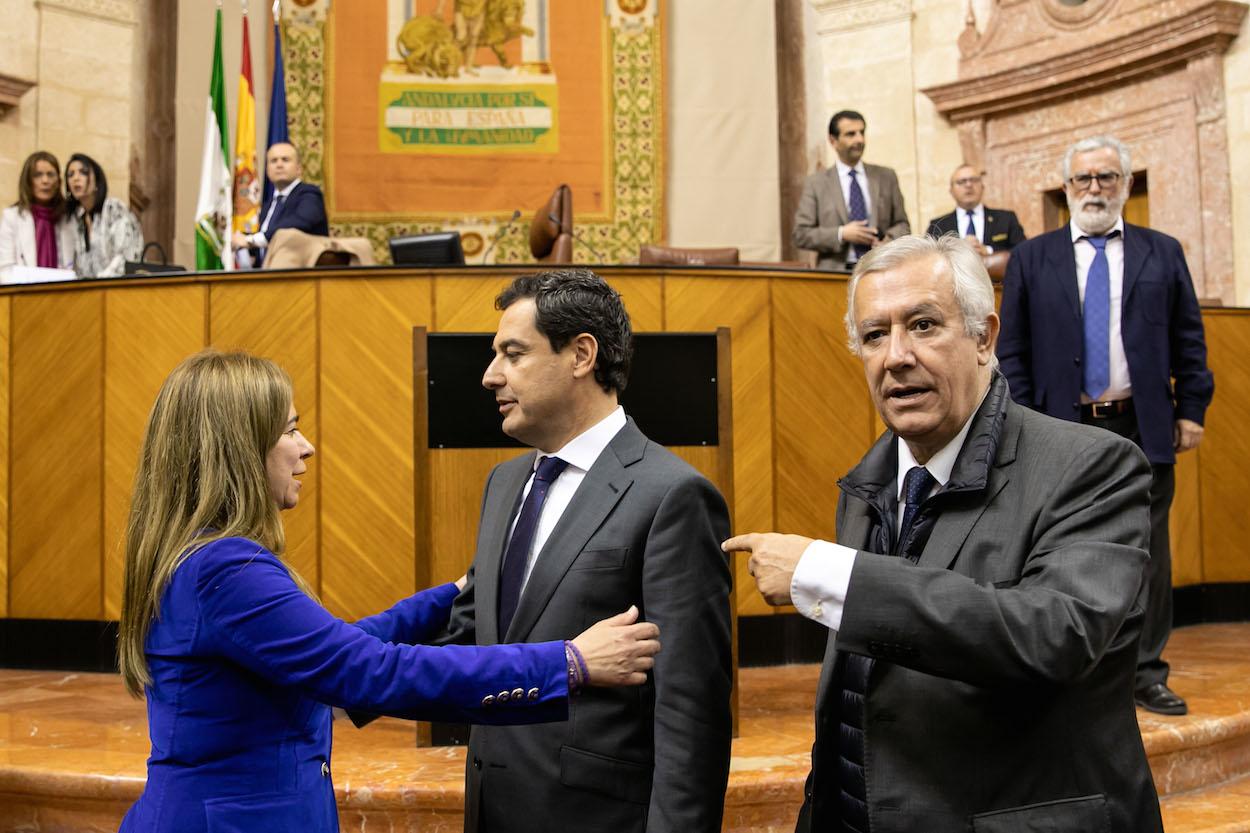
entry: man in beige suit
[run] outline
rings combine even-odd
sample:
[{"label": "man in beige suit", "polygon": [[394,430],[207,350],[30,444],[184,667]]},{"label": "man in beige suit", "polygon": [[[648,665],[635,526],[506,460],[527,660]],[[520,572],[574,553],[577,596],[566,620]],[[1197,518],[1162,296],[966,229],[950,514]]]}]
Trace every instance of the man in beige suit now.
[{"label": "man in beige suit", "polygon": [[818,252],[817,268],[830,271],[849,271],[863,254],[880,243],[911,233],[896,173],[888,167],[865,164],[861,161],[865,146],[865,119],[856,111],[844,110],[835,114],[829,122],[829,141],[837,156],[835,165],[807,177],[796,215],[792,238],[796,247]]}]

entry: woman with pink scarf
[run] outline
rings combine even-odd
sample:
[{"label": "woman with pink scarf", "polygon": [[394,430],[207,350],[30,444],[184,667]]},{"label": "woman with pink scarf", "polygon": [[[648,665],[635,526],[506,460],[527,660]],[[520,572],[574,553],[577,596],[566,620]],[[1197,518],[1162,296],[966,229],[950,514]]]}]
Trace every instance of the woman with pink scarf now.
[{"label": "woman with pink scarf", "polygon": [[50,268],[72,269],[74,253],[74,228],[66,217],[64,196],[62,192],[59,162],[53,154],[37,150],[26,159],[20,175],[18,201],[0,213],[0,282],[9,282],[10,266],[34,266]]}]

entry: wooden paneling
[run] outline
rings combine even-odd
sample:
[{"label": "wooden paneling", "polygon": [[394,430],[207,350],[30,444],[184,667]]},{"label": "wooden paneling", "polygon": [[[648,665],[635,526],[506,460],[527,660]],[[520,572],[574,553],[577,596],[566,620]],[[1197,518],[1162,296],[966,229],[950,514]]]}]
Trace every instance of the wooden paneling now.
[{"label": "wooden paneling", "polygon": [[775,281],[772,295],[774,350],[776,473],[776,530],[834,541],[837,481],[857,463],[876,436],[875,411],[867,394],[861,362],[847,349],[842,320],[846,310],[845,282]]},{"label": "wooden paneling", "polygon": [[[494,308],[495,297],[510,283],[514,276],[507,274],[481,277],[434,277],[433,331],[450,332],[496,332],[500,313]],[[484,357],[482,369],[484,373],[488,358]]]},{"label": "wooden paneling", "polygon": [[498,449],[429,449],[431,490],[429,512],[432,550],[428,555],[431,585],[456,579],[466,572],[473,559],[476,544],[479,518],[487,476],[495,465],[525,453],[524,448]]},{"label": "wooden paneling", "polygon": [[[300,428],[315,446],[318,439],[319,420],[318,319],[318,281],[306,279],[226,282],[212,284],[210,294],[210,344],[221,349],[244,349],[277,362],[291,377],[294,389],[294,403],[300,417]],[[286,559],[315,588],[320,590],[319,559],[319,495],[320,467],[314,457],[302,481],[300,504],[283,516],[286,536]]]},{"label": "wooden paneling", "polygon": [[0,617],[8,617],[9,593],[9,467],[3,463],[9,459],[11,383],[10,362],[10,329],[11,297],[0,297]]},{"label": "wooden paneling", "polygon": [[1169,536],[1172,558],[1172,582],[1175,587],[1202,583],[1202,523],[1200,493],[1200,477],[1202,445],[1199,449],[1179,455],[1175,469],[1176,490],[1169,518]]},{"label": "wooden paneling", "polygon": [[178,363],[204,347],[207,316],[207,286],[163,287],[155,286],[108,293],[105,299],[104,392],[104,618],[119,618],[124,574],[124,534],[139,451],[150,409],[164,380]]},{"label": "wooden paneling", "polygon": [[[140,434],[156,388],[174,364],[207,341],[221,348],[242,347],[277,360],[293,377],[302,426],[320,451],[306,476],[301,506],[285,516],[290,561],[318,587],[332,610],[349,618],[370,613],[425,583],[455,579],[472,558],[482,489],[490,468],[520,450],[442,450],[429,454],[428,491],[416,506],[413,436],[412,326],[431,323],[434,330],[493,332],[499,318],[492,301],[514,273],[473,269],[462,272],[379,270],[367,274],[322,270],[280,275],[221,275],[101,284],[0,288],[0,589],[0,616],[84,618],[116,617],[121,566],[118,549]],[[832,537],[837,479],[856,462],[880,429],[857,360],[845,349],[842,325],[844,278],[813,273],[665,270],[607,267],[600,271],[621,291],[637,332],[732,330],[733,503],[735,531],[778,530]],[[1250,312],[1230,309],[1203,311],[1218,390],[1200,452],[1180,457],[1172,525],[1176,584],[1250,580],[1250,515],[1240,510],[1250,483],[1243,461],[1250,458],[1250,361]],[[739,558],[734,575],[740,613],[769,613]],[[675,449],[717,483],[715,449]]]},{"label": "wooden paneling", "polygon": [[[665,324],[668,331],[707,331],[726,326],[732,331],[733,431],[736,442],[734,457],[734,510],[735,532],[766,531],[776,528],[773,512],[773,475],[771,343],[768,279],[725,279],[668,276],[665,280]],[[737,560],[735,574],[735,591],[739,614],[772,613],[772,609],[760,597],[742,559]]]},{"label": "wooden paneling", "polygon": [[98,290],[63,294],[31,294],[12,299],[11,363],[12,371],[11,403],[9,616],[38,618],[98,618],[102,615],[101,532],[102,510],[103,317],[104,291]]},{"label": "wooden paneling", "polygon": [[375,613],[416,590],[413,512],[413,415],[412,326],[430,322],[432,281],[421,277],[400,280],[335,279],[321,283],[321,366],[318,460],[320,469],[321,563],[321,599],[333,613],[350,620]]},{"label": "wooden paneling", "polygon": [[611,277],[609,284],[619,292],[631,320],[631,327],[634,332],[656,332],[664,330],[664,313],[663,282],[661,278],[639,277]]},{"label": "wooden paneling", "polygon": [[1216,379],[1216,397],[1206,416],[1204,437],[1200,449],[1201,469],[1199,483],[1202,512],[1202,581],[1207,582],[1250,581],[1250,512],[1246,512],[1246,497],[1250,492],[1250,430],[1250,360],[1250,316],[1243,311],[1207,310],[1204,317],[1210,364]]}]

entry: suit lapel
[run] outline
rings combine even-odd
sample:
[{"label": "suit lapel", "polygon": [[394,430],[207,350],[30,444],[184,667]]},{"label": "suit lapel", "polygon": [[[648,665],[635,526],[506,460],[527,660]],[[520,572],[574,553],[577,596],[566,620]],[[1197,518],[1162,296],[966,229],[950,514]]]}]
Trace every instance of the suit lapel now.
[{"label": "suit lapel", "polygon": [[33,213],[19,213],[21,244],[18,251],[19,257],[18,262],[28,265],[37,265],[37,247],[35,223]]},{"label": "suit lapel", "polygon": [[[505,637],[508,642],[525,641],[568,569],[580,554],[593,534],[612,512],[633,482],[625,467],[641,457],[641,447],[647,441],[631,420],[613,439],[588,472],[538,555],[533,569],[522,593],[513,620]],[[638,451],[636,456],[630,452],[636,447]]]},{"label": "suit lapel", "polygon": [[1065,225],[1054,232],[1047,253],[1049,276],[1042,279],[1059,281],[1060,290],[1066,300],[1073,315],[1080,321],[1082,314],[1080,304],[1074,248],[1069,231],[1069,226]]},{"label": "suit lapel", "polygon": [[495,476],[498,482],[494,482],[487,496],[482,515],[483,519],[478,546],[478,566],[475,570],[475,614],[478,632],[491,640],[491,644],[499,642],[501,636],[498,632],[498,600],[501,565],[511,523],[517,511],[522,491],[532,471],[535,454],[531,452],[502,466]]},{"label": "suit lapel", "polygon": [[1010,403],[1003,403],[1008,410],[1002,426],[1000,439],[983,488],[951,496],[956,505],[943,510],[936,520],[931,534],[918,560],[919,566],[950,570],[971,531],[1009,481],[1010,468],[1016,459],[1020,426],[1018,418],[1013,417]]},{"label": "suit lapel", "polygon": [[886,231],[880,227],[878,219],[881,215],[880,210],[884,200],[882,189],[881,177],[877,173],[875,167],[871,169],[865,164],[865,177],[868,182],[871,205],[869,211],[868,224],[871,227],[877,228],[882,232]]},{"label": "suit lapel", "polygon": [[1137,228],[1126,223],[1124,227],[1124,258],[1121,309],[1124,309],[1150,254],[1149,243],[1145,235],[1140,234]]},{"label": "suit lapel", "polygon": [[832,193],[832,203],[834,207],[836,219],[839,225],[845,225],[849,220],[849,211],[843,193],[836,163],[826,171],[826,182]]}]

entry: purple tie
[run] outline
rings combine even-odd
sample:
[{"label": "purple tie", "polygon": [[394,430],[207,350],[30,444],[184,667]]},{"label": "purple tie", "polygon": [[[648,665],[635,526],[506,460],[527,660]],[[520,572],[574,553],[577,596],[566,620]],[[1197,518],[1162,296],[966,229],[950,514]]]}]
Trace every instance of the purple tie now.
[{"label": "purple tie", "polygon": [[511,539],[507,547],[501,574],[499,589],[499,623],[498,632],[501,639],[506,635],[518,605],[525,574],[525,570],[544,502],[552,483],[564,470],[569,463],[561,459],[548,456],[541,459],[533,478],[533,482],[521,508]]},{"label": "purple tie", "polygon": [[[856,170],[852,168],[849,172],[850,177],[849,194],[849,220],[854,221],[867,221],[868,217],[866,205],[863,192],[857,180]],[[857,259],[868,253],[870,247],[856,244],[853,247]]]}]

